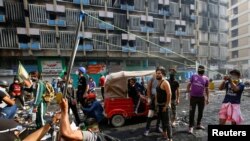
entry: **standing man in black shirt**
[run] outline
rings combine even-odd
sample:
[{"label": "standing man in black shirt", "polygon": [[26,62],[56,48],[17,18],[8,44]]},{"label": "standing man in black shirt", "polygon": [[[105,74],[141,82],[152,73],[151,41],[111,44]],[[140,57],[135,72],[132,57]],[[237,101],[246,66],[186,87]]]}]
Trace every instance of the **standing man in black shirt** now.
[{"label": "standing man in black shirt", "polygon": [[179,98],[180,94],[179,87],[179,82],[175,80],[176,69],[175,71],[175,69],[171,69],[169,70],[170,74],[170,79],[168,80],[170,85],[172,95],[171,100],[171,107],[172,115],[171,120],[172,118],[171,122],[172,120],[172,127],[175,127],[176,123],[176,107],[179,103]]},{"label": "standing man in black shirt", "polygon": [[78,87],[77,92],[77,100],[84,108],[85,102],[85,98],[84,98],[89,88],[87,82],[87,81],[84,75],[82,75],[86,73],[86,69],[83,67],[81,67],[78,69],[79,73]]}]

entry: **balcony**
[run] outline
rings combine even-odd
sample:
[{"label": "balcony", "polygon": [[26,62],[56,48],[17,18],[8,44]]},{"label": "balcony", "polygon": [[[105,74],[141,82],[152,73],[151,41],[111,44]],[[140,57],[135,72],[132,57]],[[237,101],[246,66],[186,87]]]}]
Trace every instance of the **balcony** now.
[{"label": "balcony", "polygon": [[99,24],[99,29],[106,30],[106,29],[109,30],[114,30],[114,26],[103,22],[102,22],[100,23]]},{"label": "balcony", "polygon": [[90,5],[90,0],[73,0],[73,3],[77,4]]},{"label": "balcony", "polygon": [[136,47],[131,47],[127,45],[126,46],[122,46],[122,52],[131,52],[135,53],[136,51]]},{"label": "balcony", "polygon": [[170,11],[161,9],[160,11],[159,9],[159,15],[170,16]]},{"label": "balcony", "polygon": [[190,21],[194,22],[196,20],[196,16],[195,15],[191,15],[190,17]]},{"label": "balcony", "polygon": [[[32,43],[31,44],[31,49],[34,50],[40,50],[40,43],[36,42]],[[29,49],[29,43],[19,43],[19,49],[24,49],[22,50]]]},{"label": "balcony", "polygon": [[175,35],[178,36],[184,36],[188,34],[184,31],[175,31]]},{"label": "balcony", "polygon": [[93,45],[91,44],[87,44],[83,45],[79,45],[78,47],[78,50],[89,51],[93,51]]},{"label": "balcony", "polygon": [[166,54],[167,53],[172,53],[172,50],[167,48],[160,48],[160,53]]},{"label": "balcony", "polygon": [[0,22],[5,22],[5,15],[0,15]]},{"label": "balcony", "polygon": [[134,8],[136,7],[129,5],[125,4],[121,4],[121,10],[123,10],[134,11]]},{"label": "balcony", "polygon": [[148,33],[146,32],[153,33],[154,32],[154,28],[145,26],[141,27],[139,28],[141,28],[141,32],[143,32]]},{"label": "balcony", "polygon": [[51,26],[55,26],[58,25],[56,26],[66,27],[66,21],[64,20],[47,20],[47,25]]}]

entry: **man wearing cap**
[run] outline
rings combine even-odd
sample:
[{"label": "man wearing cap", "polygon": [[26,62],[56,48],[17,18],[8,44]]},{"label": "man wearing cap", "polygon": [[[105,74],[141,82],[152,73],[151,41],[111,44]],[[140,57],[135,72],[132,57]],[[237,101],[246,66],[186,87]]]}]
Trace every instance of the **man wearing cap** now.
[{"label": "man wearing cap", "polygon": [[232,125],[240,124],[243,120],[241,113],[240,107],[241,97],[245,87],[243,83],[241,82],[240,81],[240,77],[241,75],[239,70],[233,69],[235,70],[230,71],[230,76],[225,76],[224,79],[219,88],[221,90],[226,89],[226,94],[224,100],[223,100],[221,108],[219,112],[219,123],[220,125],[224,125],[227,121],[231,121]]},{"label": "man wearing cap", "polygon": [[81,102],[81,104],[84,108],[85,103],[85,99],[84,97],[88,90],[89,89],[87,81],[84,75],[82,75],[86,73],[86,69],[83,67],[79,67],[78,72],[79,70],[79,77],[78,84],[77,95],[77,99],[80,104]]},{"label": "man wearing cap", "polygon": [[87,103],[88,103],[87,107],[83,107],[83,111],[87,116],[88,117],[95,118],[98,123],[101,122],[101,121],[104,117],[103,112],[103,108],[100,102],[96,100],[96,95],[93,93],[91,93],[87,95]]},{"label": "man wearing cap", "polygon": [[[196,105],[198,106],[198,113],[197,124],[196,129],[205,129],[201,124],[201,120],[203,116],[203,111],[205,106],[205,102],[207,105],[209,102],[209,92],[208,88],[209,82],[208,78],[204,75],[205,71],[205,67],[201,65],[199,65],[198,70],[198,74],[195,74],[191,76],[189,84],[187,86],[187,92],[189,93],[190,97],[190,101],[189,120],[189,133],[193,133],[194,120]],[[206,94],[205,96],[204,94],[204,90]]]}]

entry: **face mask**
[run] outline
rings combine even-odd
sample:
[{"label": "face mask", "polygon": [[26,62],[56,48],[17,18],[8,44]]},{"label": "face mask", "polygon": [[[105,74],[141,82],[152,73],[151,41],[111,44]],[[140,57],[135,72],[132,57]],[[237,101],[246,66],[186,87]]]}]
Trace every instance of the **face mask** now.
[{"label": "face mask", "polygon": [[13,82],[18,83],[18,81],[16,80]]},{"label": "face mask", "polygon": [[175,80],[175,75],[174,74],[170,74],[170,79],[171,81]]},{"label": "face mask", "polygon": [[38,80],[38,78],[34,77],[33,77],[30,79],[34,82],[37,82]]},{"label": "face mask", "polygon": [[204,70],[200,70],[199,69],[198,74],[202,74],[202,75],[206,72]]},{"label": "face mask", "polygon": [[68,88],[72,88],[72,84],[68,84]]}]

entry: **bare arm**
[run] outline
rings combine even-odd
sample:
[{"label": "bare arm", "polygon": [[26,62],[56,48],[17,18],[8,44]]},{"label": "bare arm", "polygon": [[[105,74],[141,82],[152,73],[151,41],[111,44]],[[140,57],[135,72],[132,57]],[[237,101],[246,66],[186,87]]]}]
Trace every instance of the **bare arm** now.
[{"label": "bare arm", "polygon": [[[43,136],[49,131],[51,127],[50,124],[45,124],[45,125],[31,134],[26,137],[23,141],[40,141]],[[52,122],[55,123],[59,120],[61,116],[60,114],[56,114],[53,118]]]},{"label": "bare arm", "polygon": [[13,106],[15,103],[15,101],[8,96],[6,95],[7,96],[3,97],[3,101],[8,105]]},{"label": "bare arm", "polygon": [[171,105],[170,101],[171,103],[171,94],[172,96],[170,86],[168,82],[166,80],[163,84],[164,90],[165,90],[167,95],[166,99],[166,103],[165,107],[169,107]]},{"label": "bare arm", "polygon": [[149,98],[151,95],[152,83],[153,79],[151,79],[148,84],[147,89],[147,97]]},{"label": "bare arm", "polygon": [[70,126],[69,118],[68,113],[68,103],[66,99],[62,99],[62,101],[60,105],[61,105],[61,120],[60,129],[62,130],[60,130],[63,137],[68,140],[80,140],[82,141],[83,139],[83,135],[81,131],[79,130],[73,131]]},{"label": "bare arm", "polygon": [[219,90],[223,90],[225,87],[225,81],[224,81],[220,84],[219,89]]},{"label": "bare arm", "polygon": [[180,91],[179,86],[176,91],[176,97],[177,95],[176,100],[177,100],[176,103],[179,104]]},{"label": "bare arm", "polygon": [[209,101],[209,88],[207,87],[205,88],[206,96],[206,102],[208,105]]},{"label": "bare arm", "polygon": [[187,86],[187,90],[185,91],[190,92],[191,85],[190,81]]}]

